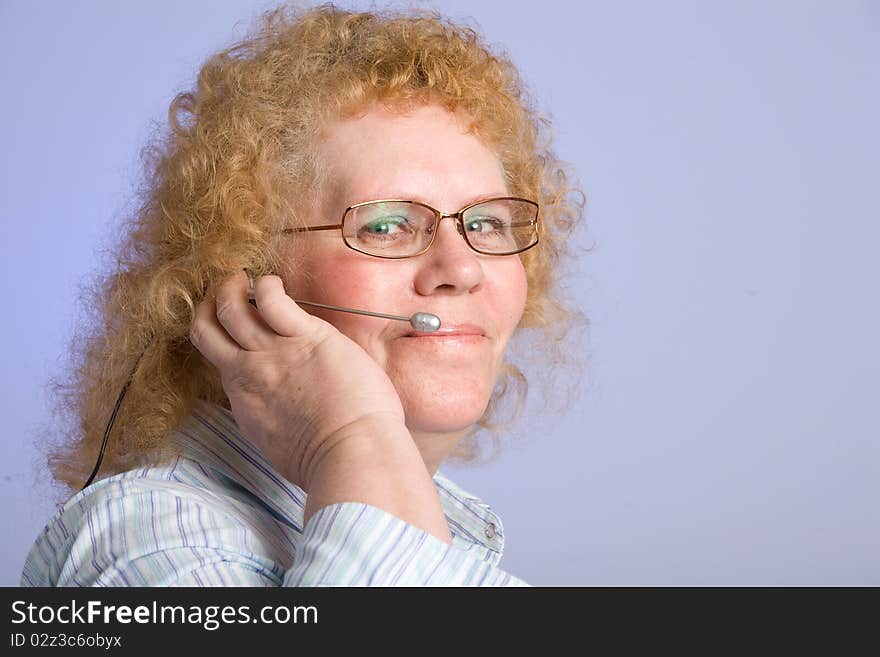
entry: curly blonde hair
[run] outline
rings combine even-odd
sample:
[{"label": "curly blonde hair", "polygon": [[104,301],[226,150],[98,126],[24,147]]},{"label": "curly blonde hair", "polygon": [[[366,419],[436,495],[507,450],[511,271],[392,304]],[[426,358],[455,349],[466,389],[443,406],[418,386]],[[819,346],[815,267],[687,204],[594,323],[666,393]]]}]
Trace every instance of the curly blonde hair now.
[{"label": "curly blonde hair", "polygon": [[[47,429],[49,464],[56,481],[77,490],[90,472],[119,392],[135,371],[115,424],[103,465],[102,476],[168,455],[170,434],[202,398],[230,410],[217,370],[187,340],[195,308],[209,286],[246,267],[258,276],[285,270],[296,274],[296,263],[279,259],[281,229],[304,222],[320,201],[324,170],[316,153],[321,127],[379,102],[398,111],[430,103],[470,116],[473,133],[490,145],[501,161],[511,195],[537,199],[541,208],[540,244],[520,255],[527,274],[528,298],[519,329],[539,329],[544,338],[537,343],[545,369],[571,361],[563,339],[582,314],[562,302],[557,286],[570,235],[581,217],[586,198],[550,148],[550,120],[537,111],[524,82],[507,56],[490,50],[473,28],[451,22],[432,10],[348,11],[329,4],[306,8],[288,4],[266,12],[242,41],[210,57],[202,66],[194,89],[177,95],[168,108],[168,127],[152,137],[142,153],[145,181],[120,243],[112,252],[116,263],[81,296],[87,313],[96,320],[72,340],[66,380],[53,382],[56,415],[66,414],[67,430]],[[491,432],[496,449],[500,432],[520,415],[527,393],[526,377],[507,359],[484,416],[449,457],[462,464],[477,459],[479,428]],[[509,420],[500,422],[501,401],[516,393]]]}]

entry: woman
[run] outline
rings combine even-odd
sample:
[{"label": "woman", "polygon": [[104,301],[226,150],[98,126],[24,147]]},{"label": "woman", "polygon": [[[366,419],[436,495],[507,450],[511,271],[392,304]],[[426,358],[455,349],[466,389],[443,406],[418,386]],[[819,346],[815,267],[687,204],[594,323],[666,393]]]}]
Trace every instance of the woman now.
[{"label": "woman", "polygon": [[[489,52],[475,33],[427,12],[404,14],[355,13],[324,6],[304,11],[283,8],[267,13],[255,35],[206,62],[193,93],[180,94],[171,105],[171,135],[153,154],[149,189],[103,297],[101,333],[89,338],[66,402],[79,420],[78,431],[51,455],[55,477],[73,488],[86,480],[118,392],[133,375],[101,467],[105,475],[71,498],[41,533],[24,564],[23,585],[133,585],[524,585],[499,567],[504,537],[501,521],[490,507],[439,473],[445,459],[473,460],[479,428],[498,429],[492,415],[521,373],[504,358],[509,341],[518,329],[558,330],[570,315],[552,295],[566,238],[580,214],[560,164],[542,140],[541,124],[510,61]],[[412,317],[418,311],[439,316],[441,328],[323,307],[312,303]]]}]

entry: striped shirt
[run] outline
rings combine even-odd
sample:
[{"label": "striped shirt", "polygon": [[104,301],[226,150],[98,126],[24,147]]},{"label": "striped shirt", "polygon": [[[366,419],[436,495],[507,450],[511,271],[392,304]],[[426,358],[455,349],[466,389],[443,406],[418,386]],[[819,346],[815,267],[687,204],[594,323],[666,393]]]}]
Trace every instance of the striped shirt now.
[{"label": "striped shirt", "polygon": [[333,503],[318,510],[303,527],[306,492],[282,477],[240,433],[230,411],[200,400],[194,412],[174,433],[172,438],[181,448],[181,454],[168,464],[134,469],[95,482],[61,507],[37,538],[26,559],[21,579],[21,586],[530,586],[499,568],[505,535],[500,518],[490,507],[438,472],[432,477],[451,532],[451,544],[375,506],[357,502]]}]

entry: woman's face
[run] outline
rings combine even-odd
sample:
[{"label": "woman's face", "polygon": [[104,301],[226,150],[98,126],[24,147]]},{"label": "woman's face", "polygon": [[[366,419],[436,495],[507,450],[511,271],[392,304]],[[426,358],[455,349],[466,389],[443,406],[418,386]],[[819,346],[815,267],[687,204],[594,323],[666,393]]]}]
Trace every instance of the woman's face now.
[{"label": "woman's face", "polygon": [[[441,220],[432,248],[417,257],[394,260],[368,256],[346,247],[338,230],[299,233],[302,270],[312,275],[284,279],[285,289],[292,298],[409,317],[419,310],[439,316],[444,328],[467,324],[482,328],[485,336],[407,337],[412,328],[409,323],[303,306],[306,311],[328,321],[363,348],[385,370],[400,396],[411,433],[459,433],[480,419],[485,410],[500,371],[504,350],[523,313],[527,292],[526,275],[519,256],[486,256],[472,251],[457,230],[454,218]],[[474,136],[465,134],[454,116],[438,106],[424,106],[404,117],[377,107],[362,117],[336,122],[327,128],[320,152],[330,169],[323,214],[310,218],[309,225],[337,224],[348,206],[365,201],[393,198],[421,201],[443,212],[456,212],[476,199],[509,195],[498,158]]]}]

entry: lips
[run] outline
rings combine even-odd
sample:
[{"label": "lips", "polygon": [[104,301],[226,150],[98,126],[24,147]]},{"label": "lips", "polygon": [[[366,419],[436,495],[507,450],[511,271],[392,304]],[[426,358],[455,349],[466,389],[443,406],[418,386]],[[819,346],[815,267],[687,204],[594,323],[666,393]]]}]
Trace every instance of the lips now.
[{"label": "lips", "polygon": [[443,337],[466,336],[485,336],[485,331],[483,328],[473,324],[450,324],[444,325],[436,331],[431,332],[411,331],[406,333],[404,337]]}]

